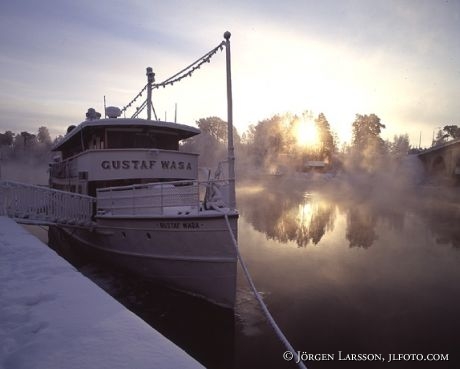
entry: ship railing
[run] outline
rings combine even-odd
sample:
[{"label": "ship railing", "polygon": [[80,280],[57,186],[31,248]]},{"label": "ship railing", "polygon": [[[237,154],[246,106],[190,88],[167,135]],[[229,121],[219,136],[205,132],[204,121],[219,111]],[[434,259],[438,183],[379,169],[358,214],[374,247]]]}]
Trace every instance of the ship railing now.
[{"label": "ship railing", "polygon": [[92,223],[93,207],[95,201],[94,197],[52,189],[42,186],[33,185],[12,181],[0,181],[0,214],[16,219],[19,223],[42,224],[65,224],[79,226],[88,226]]},{"label": "ship railing", "polygon": [[104,188],[97,189],[97,194],[96,199],[98,216],[151,215],[183,215],[196,214],[203,209],[204,204],[212,198],[211,193],[218,194],[225,193],[224,189],[226,181],[222,180],[199,181],[197,180],[184,180],[182,181],[161,182]]}]

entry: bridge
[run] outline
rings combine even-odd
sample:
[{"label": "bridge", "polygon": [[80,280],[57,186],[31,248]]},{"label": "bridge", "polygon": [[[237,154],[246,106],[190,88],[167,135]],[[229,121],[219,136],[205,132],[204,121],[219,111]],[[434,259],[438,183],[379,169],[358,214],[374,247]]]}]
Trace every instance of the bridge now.
[{"label": "bridge", "polygon": [[460,178],[460,139],[456,139],[428,149],[418,154],[419,159],[421,160],[428,174],[435,177],[450,179],[456,179]]},{"label": "bridge", "polygon": [[96,199],[93,197],[51,189],[47,187],[32,185],[11,181],[0,181],[0,215],[7,216],[22,224],[48,225],[63,225],[73,227],[91,227],[93,224],[92,217]]}]

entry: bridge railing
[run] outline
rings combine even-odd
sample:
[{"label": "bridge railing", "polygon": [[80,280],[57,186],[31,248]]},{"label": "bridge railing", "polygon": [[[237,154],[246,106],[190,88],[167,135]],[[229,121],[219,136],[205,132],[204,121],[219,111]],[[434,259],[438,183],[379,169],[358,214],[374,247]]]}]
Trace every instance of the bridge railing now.
[{"label": "bridge railing", "polygon": [[61,191],[40,186],[32,185],[11,181],[0,181],[0,215],[5,215],[23,223],[50,224],[62,224],[86,226],[90,225],[92,221],[93,209],[95,198],[88,196]]}]

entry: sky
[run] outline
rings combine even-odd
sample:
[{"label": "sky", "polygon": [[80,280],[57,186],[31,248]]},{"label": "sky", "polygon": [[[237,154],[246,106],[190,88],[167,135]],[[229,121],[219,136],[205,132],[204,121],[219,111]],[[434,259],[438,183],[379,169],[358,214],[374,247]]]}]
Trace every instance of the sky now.
[{"label": "sky", "polygon": [[[286,0],[282,1],[262,0],[203,1],[99,0],[2,0],[0,4],[0,132],[7,130],[36,132],[39,126],[47,125],[52,136],[65,133],[67,126],[81,122],[90,106],[103,113],[104,95],[108,105],[123,107],[146,85],[145,67],[152,66],[158,83],[196,60],[221,42],[225,31],[231,31],[231,42],[234,124],[241,135],[251,125],[275,115],[288,112],[299,115],[307,110],[316,115],[323,112],[341,141],[350,141],[352,124],[356,114],[377,114],[386,126],[382,133],[383,138],[391,140],[395,134],[408,134],[412,145],[418,147],[421,134],[421,146],[430,146],[434,130],[447,124],[460,124],[460,41],[460,0],[385,0]],[[193,125],[200,118],[216,116],[226,120],[225,52],[219,52],[211,61],[194,74],[171,87],[154,91],[154,107],[160,119],[173,120],[176,103],[178,122]]]}]

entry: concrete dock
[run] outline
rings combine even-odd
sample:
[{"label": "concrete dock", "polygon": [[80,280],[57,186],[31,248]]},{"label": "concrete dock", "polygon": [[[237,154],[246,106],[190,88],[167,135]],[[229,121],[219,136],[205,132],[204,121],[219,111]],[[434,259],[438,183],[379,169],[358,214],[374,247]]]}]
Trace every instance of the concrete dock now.
[{"label": "concrete dock", "polygon": [[7,369],[133,369],[172,368],[195,369],[204,367],[175,345],[77,271],[74,267],[12,220],[5,217],[0,217],[0,367]]}]

